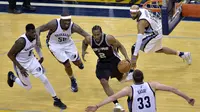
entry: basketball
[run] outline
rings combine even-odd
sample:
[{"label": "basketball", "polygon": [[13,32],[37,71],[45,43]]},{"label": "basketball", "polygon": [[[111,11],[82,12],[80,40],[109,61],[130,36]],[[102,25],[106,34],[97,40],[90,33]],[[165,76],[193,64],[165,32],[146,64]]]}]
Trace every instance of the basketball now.
[{"label": "basketball", "polygon": [[129,71],[131,68],[131,64],[126,60],[121,60],[118,64],[118,69],[120,73],[125,73],[129,72]]}]

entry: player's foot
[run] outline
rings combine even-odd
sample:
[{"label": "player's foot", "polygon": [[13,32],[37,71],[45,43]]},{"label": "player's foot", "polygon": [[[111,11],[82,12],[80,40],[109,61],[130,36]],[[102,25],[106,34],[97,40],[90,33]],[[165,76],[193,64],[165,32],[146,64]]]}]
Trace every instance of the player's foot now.
[{"label": "player's foot", "polygon": [[78,86],[75,78],[74,78],[72,79],[71,80],[71,88],[72,92],[78,92]]},{"label": "player's foot", "polygon": [[192,61],[191,53],[189,52],[184,52],[184,55],[180,57],[182,57],[184,61],[186,61],[189,66],[192,62]]},{"label": "player's foot", "polygon": [[8,72],[7,82],[10,87],[13,87],[15,81],[13,81],[17,78],[13,75],[15,74],[11,71]]},{"label": "player's foot", "polygon": [[113,111],[114,112],[124,112],[125,111],[122,106],[118,103],[116,103],[114,108]]},{"label": "player's foot", "polygon": [[54,106],[57,107],[61,109],[66,109],[68,107],[63,103],[62,103],[60,99],[56,99],[55,101],[54,99]]},{"label": "player's foot", "polygon": [[120,82],[122,83],[130,81],[132,81],[133,77],[132,75],[133,75],[134,70],[132,69],[127,73],[125,74]]}]

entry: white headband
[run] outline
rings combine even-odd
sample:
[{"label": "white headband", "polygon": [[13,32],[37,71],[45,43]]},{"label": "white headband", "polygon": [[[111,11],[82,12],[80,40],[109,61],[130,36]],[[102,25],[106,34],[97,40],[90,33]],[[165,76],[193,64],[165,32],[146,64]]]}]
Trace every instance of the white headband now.
[{"label": "white headband", "polygon": [[130,12],[139,12],[139,10],[138,9],[134,10],[136,9],[130,9]]},{"label": "white headband", "polygon": [[71,19],[71,16],[62,16],[59,18],[64,19]]}]

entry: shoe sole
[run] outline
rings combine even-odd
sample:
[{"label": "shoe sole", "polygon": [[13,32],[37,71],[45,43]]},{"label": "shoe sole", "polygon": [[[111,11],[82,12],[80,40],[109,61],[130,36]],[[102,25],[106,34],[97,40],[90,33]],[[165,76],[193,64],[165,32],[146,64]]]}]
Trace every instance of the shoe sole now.
[{"label": "shoe sole", "polygon": [[7,85],[8,83],[9,87],[13,87],[14,83],[15,82],[10,79],[10,74],[8,72],[7,79]]},{"label": "shoe sole", "polygon": [[77,90],[73,90],[71,87],[71,91],[74,92],[78,92],[78,88]]},{"label": "shoe sole", "polygon": [[114,107],[113,112],[125,112],[125,110],[121,110],[120,108],[115,108]]},{"label": "shoe sole", "polygon": [[59,107],[55,105],[53,106],[56,107],[62,110],[66,109],[67,107],[68,106],[64,107]]}]

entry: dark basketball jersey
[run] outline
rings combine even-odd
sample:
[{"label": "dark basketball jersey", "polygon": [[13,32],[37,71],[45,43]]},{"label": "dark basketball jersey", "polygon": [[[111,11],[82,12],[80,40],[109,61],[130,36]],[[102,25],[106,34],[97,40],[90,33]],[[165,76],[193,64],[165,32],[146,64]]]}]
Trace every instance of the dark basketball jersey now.
[{"label": "dark basketball jersey", "polygon": [[107,38],[106,34],[103,34],[101,39],[99,43],[95,41],[95,40],[92,36],[91,46],[96,55],[98,56],[100,62],[101,61],[110,61],[115,58],[119,58],[118,53],[117,55],[117,50],[115,50],[112,46],[108,44],[107,39]]}]

